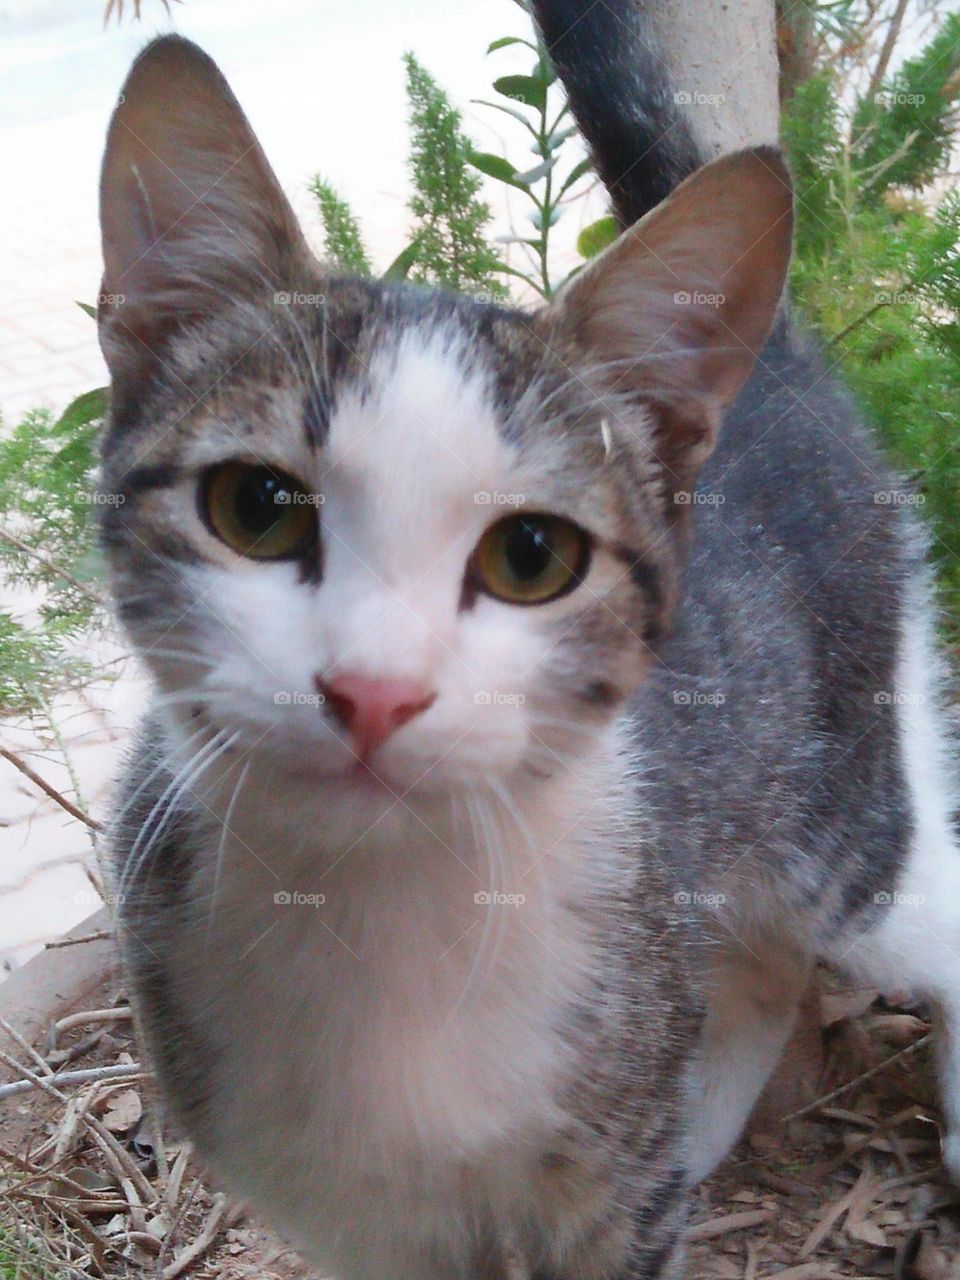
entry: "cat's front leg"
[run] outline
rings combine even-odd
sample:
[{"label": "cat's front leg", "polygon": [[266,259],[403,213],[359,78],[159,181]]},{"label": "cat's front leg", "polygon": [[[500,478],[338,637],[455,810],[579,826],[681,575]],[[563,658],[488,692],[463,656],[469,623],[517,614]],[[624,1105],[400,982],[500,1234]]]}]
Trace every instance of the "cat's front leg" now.
[{"label": "cat's front leg", "polygon": [[784,939],[775,947],[752,938],[749,946],[732,933],[729,939],[711,949],[707,981],[708,1007],[699,1053],[691,1075],[694,1136],[689,1166],[690,1185],[694,1185],[708,1176],[740,1138],[750,1114],[789,1039],[810,971],[810,959]]},{"label": "cat's front leg", "polygon": [[530,1280],[681,1280],[685,1275],[685,1233],[689,1211],[688,1175],[685,1169],[671,1169],[648,1184],[643,1203],[632,1212],[616,1209],[584,1236],[556,1265],[535,1270]]}]

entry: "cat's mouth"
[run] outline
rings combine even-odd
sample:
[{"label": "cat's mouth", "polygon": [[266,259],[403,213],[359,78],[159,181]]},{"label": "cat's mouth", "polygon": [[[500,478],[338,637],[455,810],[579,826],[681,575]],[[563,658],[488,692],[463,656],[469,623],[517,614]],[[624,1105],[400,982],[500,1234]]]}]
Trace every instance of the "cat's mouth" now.
[{"label": "cat's mouth", "polygon": [[387,792],[400,796],[407,787],[398,779],[391,778],[389,772],[366,760],[358,759],[353,763],[329,780],[359,793],[382,795]]},{"label": "cat's mouth", "polygon": [[333,759],[327,742],[310,745],[298,741],[279,739],[276,734],[272,734],[269,748],[276,764],[289,778],[312,788],[323,787],[332,788],[353,796],[381,797],[391,795],[399,798],[415,784],[402,768],[388,766],[380,757],[382,753],[376,752],[364,757],[352,753],[345,758]]}]

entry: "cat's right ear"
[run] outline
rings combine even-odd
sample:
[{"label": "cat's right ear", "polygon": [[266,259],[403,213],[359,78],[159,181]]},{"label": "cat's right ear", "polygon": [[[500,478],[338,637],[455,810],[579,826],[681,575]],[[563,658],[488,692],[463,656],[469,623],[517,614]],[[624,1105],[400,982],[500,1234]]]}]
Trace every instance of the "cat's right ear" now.
[{"label": "cat's right ear", "polygon": [[[792,189],[790,175],[777,149],[761,147],[726,155],[699,169],[572,280],[546,314],[590,356],[618,396],[633,398],[652,411],[657,456],[671,494],[692,489],[700,466],[714,446],[720,415],[746,381],[773,326],[790,262],[792,230]],[[672,507],[673,512],[689,514],[689,507]]]},{"label": "cat's right ear", "polygon": [[221,309],[225,297],[248,297],[269,304],[273,292],[289,288],[299,265],[312,259],[293,213],[237,101],[214,62],[192,42],[177,36],[165,36],[146,46],[129,73],[110,124],[101,176],[100,203],[104,272],[99,308],[100,340],[114,383],[142,384],[156,367],[171,332]]}]

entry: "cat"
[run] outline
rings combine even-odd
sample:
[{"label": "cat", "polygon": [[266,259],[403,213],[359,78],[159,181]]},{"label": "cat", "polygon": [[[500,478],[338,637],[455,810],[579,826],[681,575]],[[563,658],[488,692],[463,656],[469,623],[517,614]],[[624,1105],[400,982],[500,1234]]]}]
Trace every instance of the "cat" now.
[{"label": "cat", "polygon": [[315,261],[241,109],[211,59],[180,36],[153,41],[131,68],[109,130],[101,183],[104,272],[98,326],[112,381],[101,485],[124,499],[101,507],[102,540],[118,614],[157,687],[120,785],[109,839],[124,949],[143,1035],[174,1116],[215,1171],[326,1273],[342,1280],[500,1280],[672,1280],[681,1275],[689,1189],[728,1152],[785,1043],[814,958],[827,956],[880,984],[913,985],[940,1005],[946,1163],[960,1173],[960,856],[953,830],[952,769],[922,537],[898,482],[814,347],[798,333],[781,299],[791,251],[791,178],[775,147],[749,149],[703,164],[630,3],[538,0],[533,8],[624,233],[551,301],[532,311],[336,274]]}]

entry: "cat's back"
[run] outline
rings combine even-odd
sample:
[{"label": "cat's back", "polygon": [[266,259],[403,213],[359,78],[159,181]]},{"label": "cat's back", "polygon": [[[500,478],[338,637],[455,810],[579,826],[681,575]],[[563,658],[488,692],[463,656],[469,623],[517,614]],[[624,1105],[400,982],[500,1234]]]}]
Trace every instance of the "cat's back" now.
[{"label": "cat's back", "polygon": [[880,454],[847,394],[828,375],[828,364],[812,344],[784,320],[762,353],[754,374],[723,423],[715,453],[705,466],[698,491],[691,495],[692,548],[673,630],[658,649],[658,664],[636,696],[632,718],[638,766],[657,844],[681,867],[707,847],[714,866],[730,865],[750,848],[776,845],[782,861],[817,882],[839,850],[867,863],[867,876],[880,882],[906,835],[909,808],[898,756],[895,692],[902,625],[910,607],[907,583],[922,578],[922,542],[908,491]]}]

